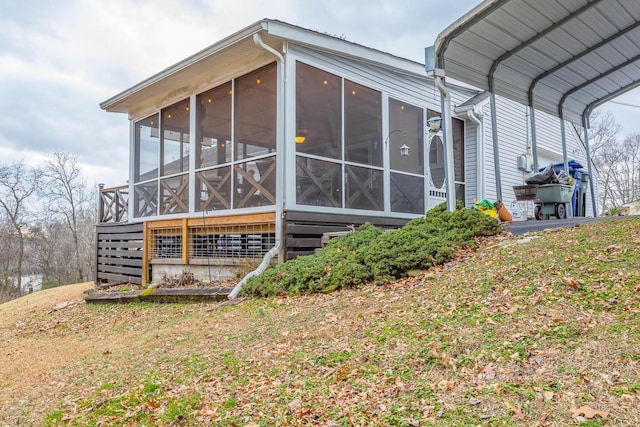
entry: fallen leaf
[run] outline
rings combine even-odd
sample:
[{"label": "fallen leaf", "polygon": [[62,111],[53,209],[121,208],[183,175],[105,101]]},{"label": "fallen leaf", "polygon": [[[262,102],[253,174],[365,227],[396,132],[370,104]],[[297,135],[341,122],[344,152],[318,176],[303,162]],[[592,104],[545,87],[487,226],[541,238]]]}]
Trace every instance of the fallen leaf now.
[{"label": "fallen leaf", "polygon": [[148,400],[147,402],[147,406],[153,409],[156,409],[160,407],[160,404],[157,402],[153,400]]},{"label": "fallen leaf", "polygon": [[288,406],[289,410],[291,413],[295,413],[301,409],[302,407],[302,401],[299,399],[295,399],[289,403]]},{"label": "fallen leaf", "polygon": [[574,417],[583,416],[584,418],[591,419],[598,417],[602,418],[606,418],[608,416],[608,412],[596,410],[586,405],[576,409],[571,410]]},{"label": "fallen leaf", "polygon": [[469,400],[469,404],[472,405],[477,405],[481,403],[481,400],[480,400],[476,398],[472,398]]},{"label": "fallen leaf", "polygon": [[327,322],[334,323],[338,321],[338,317],[336,314],[330,313],[326,313],[325,315],[325,319]]},{"label": "fallen leaf", "polygon": [[565,284],[574,289],[578,290],[580,289],[580,285],[578,283],[574,278],[569,276],[570,277],[564,277],[563,280]]},{"label": "fallen leaf", "polygon": [[550,391],[546,391],[542,393],[544,394],[543,395],[545,400],[553,400],[554,396],[554,393]]},{"label": "fallen leaf", "polygon": [[493,365],[490,364],[480,369],[478,376],[479,379],[491,380],[495,379],[496,375]]},{"label": "fallen leaf", "polygon": [[336,381],[339,382],[345,379],[346,376],[348,372],[348,370],[347,366],[342,366],[339,370],[336,377]]},{"label": "fallen leaf", "polygon": [[504,402],[505,406],[510,410],[514,412],[513,418],[514,418],[518,420],[524,420],[525,416],[521,409],[521,406],[516,406],[512,404],[507,400],[505,398]]},{"label": "fallen leaf", "polygon": [[537,295],[530,297],[529,302],[533,305],[539,304],[542,299],[542,297],[538,295]]},{"label": "fallen leaf", "polygon": [[247,424],[243,427],[259,427],[259,424],[258,424],[254,422],[251,422]]}]

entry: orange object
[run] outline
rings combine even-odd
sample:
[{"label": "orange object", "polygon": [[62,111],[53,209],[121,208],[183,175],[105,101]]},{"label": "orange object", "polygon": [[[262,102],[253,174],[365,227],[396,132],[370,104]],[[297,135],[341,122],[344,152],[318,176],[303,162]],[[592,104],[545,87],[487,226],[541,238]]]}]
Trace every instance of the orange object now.
[{"label": "orange object", "polygon": [[498,216],[501,222],[508,222],[512,221],[512,214],[502,205],[498,210]]}]

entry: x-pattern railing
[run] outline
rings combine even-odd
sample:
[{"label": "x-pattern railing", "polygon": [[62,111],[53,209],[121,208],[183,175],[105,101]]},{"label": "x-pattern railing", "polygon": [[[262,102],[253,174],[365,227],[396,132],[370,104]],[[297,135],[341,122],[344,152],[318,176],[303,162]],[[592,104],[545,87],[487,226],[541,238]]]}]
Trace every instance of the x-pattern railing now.
[{"label": "x-pattern railing", "polygon": [[182,181],[176,188],[172,187],[169,180],[161,180],[161,188],[166,191],[166,194],[163,190],[163,206],[162,214],[188,212],[188,202],[186,203],[182,198],[183,194],[188,188],[189,181],[187,175],[184,175],[178,178]]},{"label": "x-pattern railing", "polygon": [[99,219],[100,223],[117,223],[126,222],[128,217],[128,203],[129,199],[128,186],[124,186],[105,189],[101,185],[100,190]]}]

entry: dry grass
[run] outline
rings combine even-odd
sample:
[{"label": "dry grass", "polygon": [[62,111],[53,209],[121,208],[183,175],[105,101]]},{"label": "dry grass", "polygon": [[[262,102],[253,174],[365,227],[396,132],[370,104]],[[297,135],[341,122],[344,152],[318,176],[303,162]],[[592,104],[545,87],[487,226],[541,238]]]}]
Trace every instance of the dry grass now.
[{"label": "dry grass", "polygon": [[0,372],[0,424],[13,425],[322,425],[326,426],[377,425],[494,425],[587,426],[640,424],[640,331],[638,291],[640,287],[640,219],[631,218],[558,231],[549,231],[521,244],[511,237],[497,239],[474,254],[465,254],[449,265],[394,284],[305,297],[251,300],[209,313],[210,305],[163,305],[91,306],[80,304],[52,311],[59,302],[81,300],[84,284],[38,293],[0,306],[0,339],[3,355]]}]

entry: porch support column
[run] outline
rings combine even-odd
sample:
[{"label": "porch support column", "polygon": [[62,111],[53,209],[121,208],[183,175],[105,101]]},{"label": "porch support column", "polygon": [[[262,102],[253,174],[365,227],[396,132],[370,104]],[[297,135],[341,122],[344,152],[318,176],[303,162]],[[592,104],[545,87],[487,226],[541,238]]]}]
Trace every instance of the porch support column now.
[{"label": "porch support column", "polygon": [[593,216],[596,217],[598,216],[597,211],[597,201],[595,195],[594,182],[594,178],[592,170],[592,161],[590,151],[590,145],[588,133],[589,122],[587,117],[583,115],[582,122],[583,120],[584,138],[586,150],[587,163],[589,178],[591,198],[592,202]]}]

